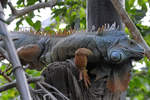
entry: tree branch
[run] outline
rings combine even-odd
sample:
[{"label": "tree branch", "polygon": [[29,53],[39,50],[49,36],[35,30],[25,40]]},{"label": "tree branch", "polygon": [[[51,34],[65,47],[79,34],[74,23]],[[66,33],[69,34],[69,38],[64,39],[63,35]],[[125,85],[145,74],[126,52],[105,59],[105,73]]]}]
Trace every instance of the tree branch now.
[{"label": "tree branch", "polygon": [[16,8],[14,13],[14,6],[13,8],[11,4],[9,4],[9,5],[12,11],[12,14],[6,21],[9,23],[13,21],[15,19],[28,13],[34,10],[47,7],[53,7],[55,4],[57,0],[51,0],[47,2],[40,3],[26,7],[25,8],[21,10],[16,10]]},{"label": "tree branch", "polygon": [[63,98],[66,100],[69,100],[69,98],[64,95],[57,89],[49,84],[48,84],[45,82],[41,82],[41,84],[45,86],[47,88],[53,89],[53,90],[57,92],[55,93],[57,93]]},{"label": "tree branch", "polygon": [[0,48],[0,61],[4,59],[5,59],[9,60],[9,57],[7,51],[5,50],[1,47]]},{"label": "tree branch", "polygon": [[[49,96],[52,100],[57,100],[57,98],[54,96],[44,86],[41,85],[41,83],[37,82],[37,84],[43,91],[46,92],[46,95],[45,96]],[[45,98],[44,100],[46,100]],[[46,98],[46,97],[45,97]]]},{"label": "tree branch", "polygon": [[[5,84],[6,85],[0,86],[0,92],[5,91],[12,88],[16,87],[16,81],[13,81],[13,82]],[[40,81],[44,80],[43,79],[43,77],[36,77],[34,78],[30,78],[28,79],[28,83],[32,83]]]},{"label": "tree branch", "polygon": [[0,71],[0,75],[2,75],[8,82],[12,82],[12,79],[8,76],[4,73],[6,72],[3,72],[1,69]]},{"label": "tree branch", "polygon": [[141,45],[145,50],[145,56],[147,56],[147,57],[150,61],[150,48],[147,44],[143,38],[141,34],[133,22],[130,18],[125,10],[122,6],[119,0],[111,0],[112,3],[116,9],[116,10],[118,13],[120,17],[125,24],[126,26],[129,30],[133,38],[137,43],[141,44]]},{"label": "tree branch", "polygon": [[15,8],[10,1],[9,3],[8,1],[8,4],[12,12],[12,14],[17,14],[17,10]]}]

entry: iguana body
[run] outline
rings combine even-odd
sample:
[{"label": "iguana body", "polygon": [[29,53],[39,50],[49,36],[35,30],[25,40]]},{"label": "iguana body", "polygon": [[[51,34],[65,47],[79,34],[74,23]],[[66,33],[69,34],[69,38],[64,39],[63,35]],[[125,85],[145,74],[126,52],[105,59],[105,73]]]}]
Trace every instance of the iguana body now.
[{"label": "iguana body", "polygon": [[[92,63],[94,67],[95,62],[96,63],[102,63],[104,62],[108,64],[111,69],[110,77],[107,82],[107,87],[110,91],[115,92],[125,91],[128,86],[128,85],[130,78],[130,71],[132,67],[130,65],[128,66],[124,66],[120,67],[120,66],[129,61],[129,62],[133,60],[139,60],[143,57],[144,51],[142,47],[137,44],[132,40],[130,40],[126,34],[124,32],[120,31],[107,31],[100,34],[94,33],[80,33],[71,35],[60,41],[55,45],[47,55],[49,54],[50,55],[45,57],[47,58],[50,57],[47,61],[53,62],[56,61],[64,61],[65,59],[69,59],[74,57],[75,55],[75,51],[79,49],[80,48],[86,48],[92,51],[93,54],[88,56],[88,63]],[[87,78],[87,82],[83,81],[87,84],[88,80]],[[118,67],[119,65],[119,69]]]},{"label": "iguana body", "polygon": [[[126,66],[122,68],[114,67],[120,65],[121,65],[127,61],[130,60],[140,60],[143,56],[144,51],[142,47],[137,44],[132,40],[130,40],[126,34],[124,32],[115,30],[113,31],[108,31],[99,33],[93,32],[89,33],[83,32],[70,35],[69,36],[60,38],[61,37],[55,37],[39,36],[28,34],[27,33],[23,34],[15,35],[19,33],[16,33],[11,35],[14,41],[16,48],[22,48],[22,46],[31,47],[31,43],[32,44],[34,48],[35,44],[39,50],[34,50],[37,51],[41,51],[37,53],[38,56],[33,57],[30,58],[34,59],[29,62],[25,62],[28,63],[32,65],[36,65],[38,61],[41,65],[44,63],[51,63],[55,61],[65,61],[63,60],[74,58],[75,54],[75,51],[79,49],[80,48],[86,48],[92,51],[93,54],[88,56],[88,63],[99,63],[106,63],[112,67],[111,69],[113,70],[111,74],[112,74],[112,79],[111,77],[108,81],[107,87],[113,92],[118,91],[123,91],[125,90],[127,86],[125,86],[128,82],[129,80],[129,72],[131,68],[127,66],[126,68]],[[36,55],[37,54],[31,53],[30,52],[29,56],[32,56],[32,54]],[[20,55],[20,58],[23,58],[23,55]],[[32,66],[36,68],[34,69],[40,69],[35,67],[37,66]],[[120,88],[116,88],[117,85]],[[0,42],[0,44],[4,44],[2,43]],[[123,83],[123,82],[127,82],[127,83]],[[21,49],[24,50],[24,49],[25,48]]]},{"label": "iguana body", "polygon": [[[39,46],[39,49],[41,49],[40,55],[42,55],[39,58],[43,57],[44,62],[50,63],[56,61],[63,61],[67,59],[73,58],[75,54],[75,51],[79,48],[86,48],[90,49],[93,53],[93,55],[88,57],[90,63],[91,62],[99,62],[99,60],[102,60],[113,63],[114,62],[118,63],[123,61],[129,58],[135,59],[136,60],[140,59],[143,54],[144,51],[141,46],[140,46],[132,40],[128,38],[128,37],[124,32],[120,31],[109,31],[98,34],[93,32],[86,33],[86,32],[81,33],[77,33],[70,35],[66,37],[58,37],[52,36],[54,37],[46,36],[41,36],[28,33],[24,32],[14,32],[10,33],[10,35],[12,38],[14,42],[16,49],[17,49],[23,46],[31,44],[35,44]],[[110,58],[111,54],[112,51],[116,51],[122,54],[122,55],[123,58],[119,60],[121,61],[116,61]],[[0,44],[0,46],[4,48],[5,48],[3,41],[1,39]],[[123,55],[122,52],[123,52],[124,52]]]},{"label": "iguana body", "polygon": [[[65,38],[60,41],[58,41],[48,53],[50,58],[49,60],[50,62],[57,61],[63,61],[66,59],[73,58],[75,54],[75,51],[79,48],[86,48],[90,49],[93,53],[93,55],[88,57],[88,61],[92,63],[99,62],[103,60],[104,61],[111,63],[120,63],[128,59],[132,59],[137,60],[141,59],[142,56],[144,51],[143,48],[136,43],[132,40],[128,38],[128,37],[124,32],[120,31],[107,31],[109,32],[104,32],[100,34],[94,33],[77,33],[69,36]],[[117,53],[121,55],[121,58],[119,59],[115,58],[116,55],[116,57],[119,56]]]}]

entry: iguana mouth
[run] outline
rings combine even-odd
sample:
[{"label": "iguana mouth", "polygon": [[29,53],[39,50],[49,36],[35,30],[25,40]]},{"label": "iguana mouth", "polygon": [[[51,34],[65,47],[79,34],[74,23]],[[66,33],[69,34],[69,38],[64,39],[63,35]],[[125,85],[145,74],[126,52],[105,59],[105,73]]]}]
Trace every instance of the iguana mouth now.
[{"label": "iguana mouth", "polygon": [[131,56],[131,59],[136,60],[134,61],[138,61],[141,60],[144,56],[144,54],[138,54],[137,57],[133,57],[133,59]]},{"label": "iguana mouth", "polygon": [[144,49],[141,49],[141,51],[136,51],[138,52],[133,51],[133,54],[131,50],[130,52],[132,53],[133,57],[131,57],[131,59],[137,61],[141,60],[144,56],[145,52],[144,53]]}]

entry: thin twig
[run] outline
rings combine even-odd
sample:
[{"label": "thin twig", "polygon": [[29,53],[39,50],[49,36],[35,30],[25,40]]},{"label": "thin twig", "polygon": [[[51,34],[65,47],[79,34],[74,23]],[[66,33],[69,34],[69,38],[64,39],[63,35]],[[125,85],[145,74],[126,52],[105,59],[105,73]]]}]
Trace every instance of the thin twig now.
[{"label": "thin twig", "polygon": [[1,52],[0,56],[1,54],[0,60],[3,60],[3,58],[9,60],[8,52],[1,47],[0,48],[0,54]]},{"label": "thin twig", "polygon": [[145,50],[145,56],[147,56],[147,57],[150,61],[150,48],[145,41],[142,36],[140,32],[135,25],[128,15],[124,8],[122,6],[119,0],[111,0],[111,1],[116,9],[116,10],[121,18],[122,20],[125,24],[131,33],[132,36],[137,43],[141,44],[141,45]]},{"label": "thin twig", "polygon": [[8,82],[12,82],[12,79],[8,76],[1,70],[0,71],[0,75],[2,75]]},{"label": "thin twig", "polygon": [[58,93],[61,97],[67,99],[65,100],[69,100],[69,98],[68,98],[64,95],[57,89],[49,84],[45,83],[46,82],[41,82],[41,84],[42,84],[48,88],[52,89]]},{"label": "thin twig", "polygon": [[[13,13],[15,11],[12,11],[12,14],[6,21],[6,22],[10,23],[11,22],[15,19],[28,13],[33,11],[34,10],[47,7],[53,7],[55,4],[57,0],[50,0],[47,2],[40,3],[26,7],[25,8],[21,10],[16,10],[15,8],[16,13]],[[11,7],[11,9],[14,10],[14,7]],[[12,6],[12,5],[11,4],[11,6]]]},{"label": "thin twig", "polygon": [[[37,82],[37,84],[42,90],[43,88],[43,91],[47,93],[46,95],[51,97],[52,100],[57,100],[57,98],[50,93],[46,88],[45,90],[45,87],[40,84],[42,83]],[[44,97],[45,97],[45,96],[44,95]]]},{"label": "thin twig", "polygon": [[[1,64],[6,66],[6,68],[3,72],[7,74],[7,76],[10,76],[11,75],[12,65],[11,63],[7,63],[6,61],[6,64],[3,60],[1,63]],[[4,59],[5,59],[5,58],[4,57]]]},{"label": "thin twig", "polygon": [[[16,87],[16,81],[13,81],[13,82],[5,84],[6,85],[0,86],[0,92],[5,91],[12,88]],[[42,81],[43,79],[43,77],[37,77],[33,78],[29,78],[28,81],[27,79],[28,83],[34,83],[38,81]]]},{"label": "thin twig", "polygon": [[[12,66],[10,66],[11,64],[10,63],[6,65],[7,64],[5,64],[7,67],[4,72],[5,73],[6,73],[12,69]],[[8,76],[9,76],[9,75],[8,74]]]},{"label": "thin twig", "polygon": [[12,14],[15,14],[16,16],[17,12],[17,11],[10,1],[9,0],[8,4],[12,12]]}]

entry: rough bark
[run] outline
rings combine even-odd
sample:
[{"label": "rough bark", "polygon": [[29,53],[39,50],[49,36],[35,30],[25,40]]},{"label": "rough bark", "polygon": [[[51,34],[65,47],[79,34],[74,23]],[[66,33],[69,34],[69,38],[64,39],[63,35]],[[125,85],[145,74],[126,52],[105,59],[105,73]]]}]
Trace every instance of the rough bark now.
[{"label": "rough bark", "polygon": [[[95,70],[89,69],[90,76],[92,84],[88,89],[86,88],[83,81],[79,81],[79,72],[77,68],[76,68],[73,60],[66,60],[68,61],[60,62],[55,62],[49,65],[48,66],[43,72],[42,75],[44,76],[45,80],[45,82],[54,86],[55,87],[66,96],[71,100],[125,100],[124,95],[125,94],[119,93],[113,93],[109,91],[106,87],[106,83],[108,76],[109,78],[108,74],[110,73],[110,69],[107,67],[107,63],[106,65],[100,64],[102,65],[91,65],[97,69]],[[95,76],[94,75],[98,73],[101,77],[98,77],[100,78],[95,80]],[[58,100],[63,100],[58,95],[54,95],[56,96]],[[53,93],[54,91],[50,89],[48,90]],[[91,69],[90,65],[87,66]],[[127,62],[125,65],[125,67],[127,63],[128,64]],[[49,100],[48,98],[47,100]]]},{"label": "rough bark", "polygon": [[[98,28],[105,24],[109,24],[111,25],[115,22],[118,27],[119,25],[119,30],[124,30],[124,25],[117,12],[110,0],[87,0],[87,31],[94,31],[98,30]],[[115,99],[112,99],[110,95],[112,94],[108,92],[105,92],[104,96],[108,98],[106,99],[107,98],[103,99],[98,99],[101,100],[124,100],[125,98],[125,91],[123,94],[122,92],[123,96],[121,96],[121,94],[117,94],[115,95]],[[124,8],[124,0],[120,0],[121,3]],[[99,83],[99,84],[103,84],[103,80],[102,79]],[[102,87],[102,89],[106,90],[106,88]],[[104,84],[106,84],[105,82]]]},{"label": "rough bark", "polygon": [[6,7],[8,0],[0,0],[1,3],[3,8],[7,8]]},{"label": "rough bark", "polygon": [[[119,30],[123,29],[124,27],[124,25],[123,25],[121,20],[118,15],[110,0],[87,0],[87,30],[89,31],[94,30],[94,31],[98,29],[98,27],[100,27],[105,24],[109,24],[112,25],[115,21],[118,26],[119,24]],[[124,0],[119,0],[121,1],[123,6],[124,6]]]}]

